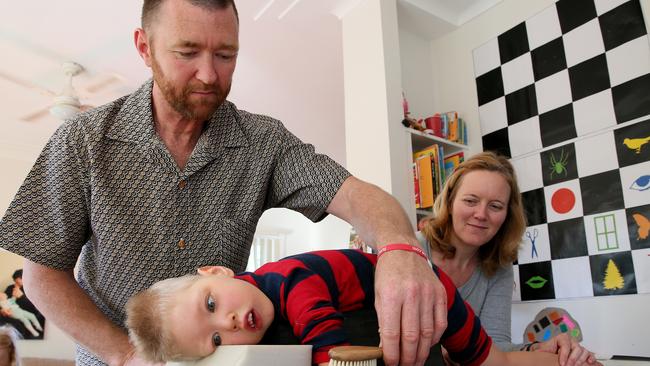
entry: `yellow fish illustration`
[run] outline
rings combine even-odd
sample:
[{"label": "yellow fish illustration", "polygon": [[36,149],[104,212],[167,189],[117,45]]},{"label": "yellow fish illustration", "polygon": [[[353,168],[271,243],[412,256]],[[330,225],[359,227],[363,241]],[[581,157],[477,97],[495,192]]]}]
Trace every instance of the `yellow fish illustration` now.
[{"label": "yellow fish illustration", "polygon": [[629,149],[634,150],[635,150],[636,154],[640,154],[642,146],[644,145],[650,141],[650,135],[649,137],[643,138],[636,138],[632,139],[628,138],[625,138],[623,142]]},{"label": "yellow fish illustration", "polygon": [[632,216],[638,226],[637,234],[638,234],[637,240],[647,239],[650,232],[650,220],[641,214],[636,213],[632,215]]}]

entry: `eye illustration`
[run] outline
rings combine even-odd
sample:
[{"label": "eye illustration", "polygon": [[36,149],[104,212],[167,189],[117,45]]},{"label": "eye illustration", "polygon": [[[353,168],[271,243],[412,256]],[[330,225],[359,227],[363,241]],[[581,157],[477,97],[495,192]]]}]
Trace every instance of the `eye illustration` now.
[{"label": "eye illustration", "polygon": [[634,181],[630,187],[630,189],[641,191],[642,191],[646,190],[650,188],[650,175],[643,175],[638,178]]}]

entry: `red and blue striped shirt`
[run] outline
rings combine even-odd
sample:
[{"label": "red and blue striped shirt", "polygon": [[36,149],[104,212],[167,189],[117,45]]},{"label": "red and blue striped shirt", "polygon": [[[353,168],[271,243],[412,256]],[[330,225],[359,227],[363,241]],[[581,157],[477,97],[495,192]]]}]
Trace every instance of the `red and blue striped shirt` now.
[{"label": "red and blue striped shirt", "polygon": [[[328,350],[334,347],[348,344],[343,325],[342,313],[374,306],[374,270],[377,260],[377,255],[354,250],[345,249],[317,251],[292,256],[261,266],[257,271],[240,273],[236,277],[254,284],[269,297],[275,306],[276,320],[285,319],[291,324],[295,336],[299,338],[303,344],[313,345],[313,363],[323,363],[329,361]],[[448,326],[441,339],[441,343],[447,350],[452,360],[463,365],[479,365],[487,358],[491,344],[491,340],[481,326],[479,319],[468,304],[463,301],[450,278],[434,265],[435,271],[446,290],[448,309]]]}]

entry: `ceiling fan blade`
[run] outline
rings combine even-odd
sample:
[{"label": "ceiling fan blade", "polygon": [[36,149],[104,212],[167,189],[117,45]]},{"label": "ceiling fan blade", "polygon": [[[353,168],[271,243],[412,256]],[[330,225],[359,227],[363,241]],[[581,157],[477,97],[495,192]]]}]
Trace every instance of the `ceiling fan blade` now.
[{"label": "ceiling fan blade", "polygon": [[35,122],[44,117],[48,115],[49,115],[49,110],[50,106],[47,106],[43,108],[26,115],[20,119],[26,122]]},{"label": "ceiling fan blade", "polygon": [[109,87],[123,82],[123,78],[115,74],[108,74],[96,78],[99,80],[94,80],[93,82],[86,85],[84,90],[90,94],[94,94],[100,92],[100,91]]},{"label": "ceiling fan blade", "polygon": [[21,79],[6,73],[0,71],[0,77],[8,81],[18,85],[27,89],[36,90],[42,94],[48,96],[55,96],[55,93],[45,88],[35,84],[26,80]]}]

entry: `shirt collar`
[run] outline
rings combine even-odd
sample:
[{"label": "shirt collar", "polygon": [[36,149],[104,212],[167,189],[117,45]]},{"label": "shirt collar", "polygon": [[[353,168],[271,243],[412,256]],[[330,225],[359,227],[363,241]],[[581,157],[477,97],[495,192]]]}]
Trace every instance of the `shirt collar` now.
[{"label": "shirt collar", "polygon": [[[107,137],[117,140],[138,143],[144,143],[150,141],[155,135],[152,101],[153,80],[150,79],[131,95],[127,97],[114,119],[113,123],[107,133]],[[206,149],[216,151],[220,147],[234,147],[247,146],[249,141],[241,120],[242,116],[234,104],[228,101],[224,101],[207,122],[201,138]]]}]

